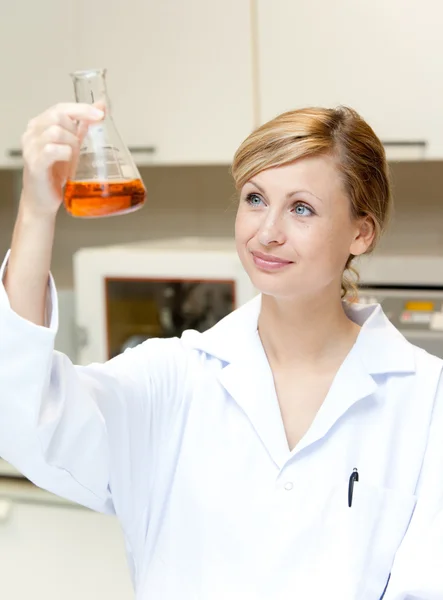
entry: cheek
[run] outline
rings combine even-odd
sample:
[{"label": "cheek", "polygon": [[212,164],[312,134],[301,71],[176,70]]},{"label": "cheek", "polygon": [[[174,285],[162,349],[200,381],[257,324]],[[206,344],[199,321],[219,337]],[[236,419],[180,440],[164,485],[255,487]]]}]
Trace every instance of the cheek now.
[{"label": "cheek", "polygon": [[250,225],[247,219],[243,218],[242,214],[238,212],[235,221],[235,243],[237,254],[242,264],[244,269],[248,272],[247,247],[249,242],[251,238],[250,229]]},{"label": "cheek", "polygon": [[244,212],[241,208],[239,208],[236,215],[235,224],[235,236],[237,243],[247,242],[254,234],[254,226],[253,219],[247,217]]},{"label": "cheek", "polygon": [[332,237],[332,231],[323,223],[313,220],[304,222],[296,221],[287,224],[290,226],[286,229],[288,233],[287,237],[299,254],[315,259],[319,257],[319,255],[324,253],[331,243]]},{"label": "cheek", "polygon": [[333,267],[341,269],[346,262],[350,253],[350,247],[352,240],[352,233],[347,225],[342,222],[340,227],[333,226],[329,227],[324,233],[324,251],[329,260],[328,261]]},{"label": "cheek", "polygon": [[296,237],[294,235],[294,245],[300,255],[311,262],[323,266],[327,270],[341,268],[343,263],[346,262],[349,252],[350,243],[347,228],[342,226],[337,228],[333,223],[322,223],[318,221],[315,223],[308,223],[302,227],[298,228]]}]

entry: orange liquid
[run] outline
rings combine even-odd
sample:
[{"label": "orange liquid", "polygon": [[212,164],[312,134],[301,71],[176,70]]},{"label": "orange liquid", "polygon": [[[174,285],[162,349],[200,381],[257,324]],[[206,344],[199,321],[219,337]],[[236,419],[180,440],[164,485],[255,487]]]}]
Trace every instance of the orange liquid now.
[{"label": "orange liquid", "polygon": [[78,181],[68,181],[65,187],[64,197],[64,201],[66,209],[72,216],[79,217],[96,217],[129,213],[141,207],[144,203],[146,195],[146,191],[142,182],[139,178],[134,180],[111,182],[90,181],[86,182]]}]

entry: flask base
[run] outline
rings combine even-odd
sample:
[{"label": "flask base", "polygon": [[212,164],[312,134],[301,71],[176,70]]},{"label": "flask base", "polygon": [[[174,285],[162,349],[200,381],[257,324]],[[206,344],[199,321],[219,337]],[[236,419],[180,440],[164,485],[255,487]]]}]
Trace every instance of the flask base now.
[{"label": "flask base", "polygon": [[135,211],[143,206],[146,196],[146,191],[140,178],[135,180],[113,181],[68,181],[65,186],[64,201],[66,211],[74,217],[89,218],[122,215]]}]

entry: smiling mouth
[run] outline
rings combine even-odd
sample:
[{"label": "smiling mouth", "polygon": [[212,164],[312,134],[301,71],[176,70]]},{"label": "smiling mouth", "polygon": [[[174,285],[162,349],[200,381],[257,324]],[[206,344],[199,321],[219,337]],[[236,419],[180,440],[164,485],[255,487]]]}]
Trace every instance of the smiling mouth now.
[{"label": "smiling mouth", "polygon": [[256,252],[251,252],[253,260],[256,266],[262,270],[273,271],[280,270],[294,263],[271,255],[267,255],[262,253]]}]

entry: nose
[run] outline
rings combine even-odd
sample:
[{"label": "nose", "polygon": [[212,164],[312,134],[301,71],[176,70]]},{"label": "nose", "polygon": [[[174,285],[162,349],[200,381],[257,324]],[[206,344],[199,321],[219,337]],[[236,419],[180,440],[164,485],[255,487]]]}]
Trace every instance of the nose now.
[{"label": "nose", "polygon": [[274,246],[283,244],[287,238],[284,230],[283,217],[272,211],[265,215],[258,231],[258,239],[260,244],[264,246]]}]

